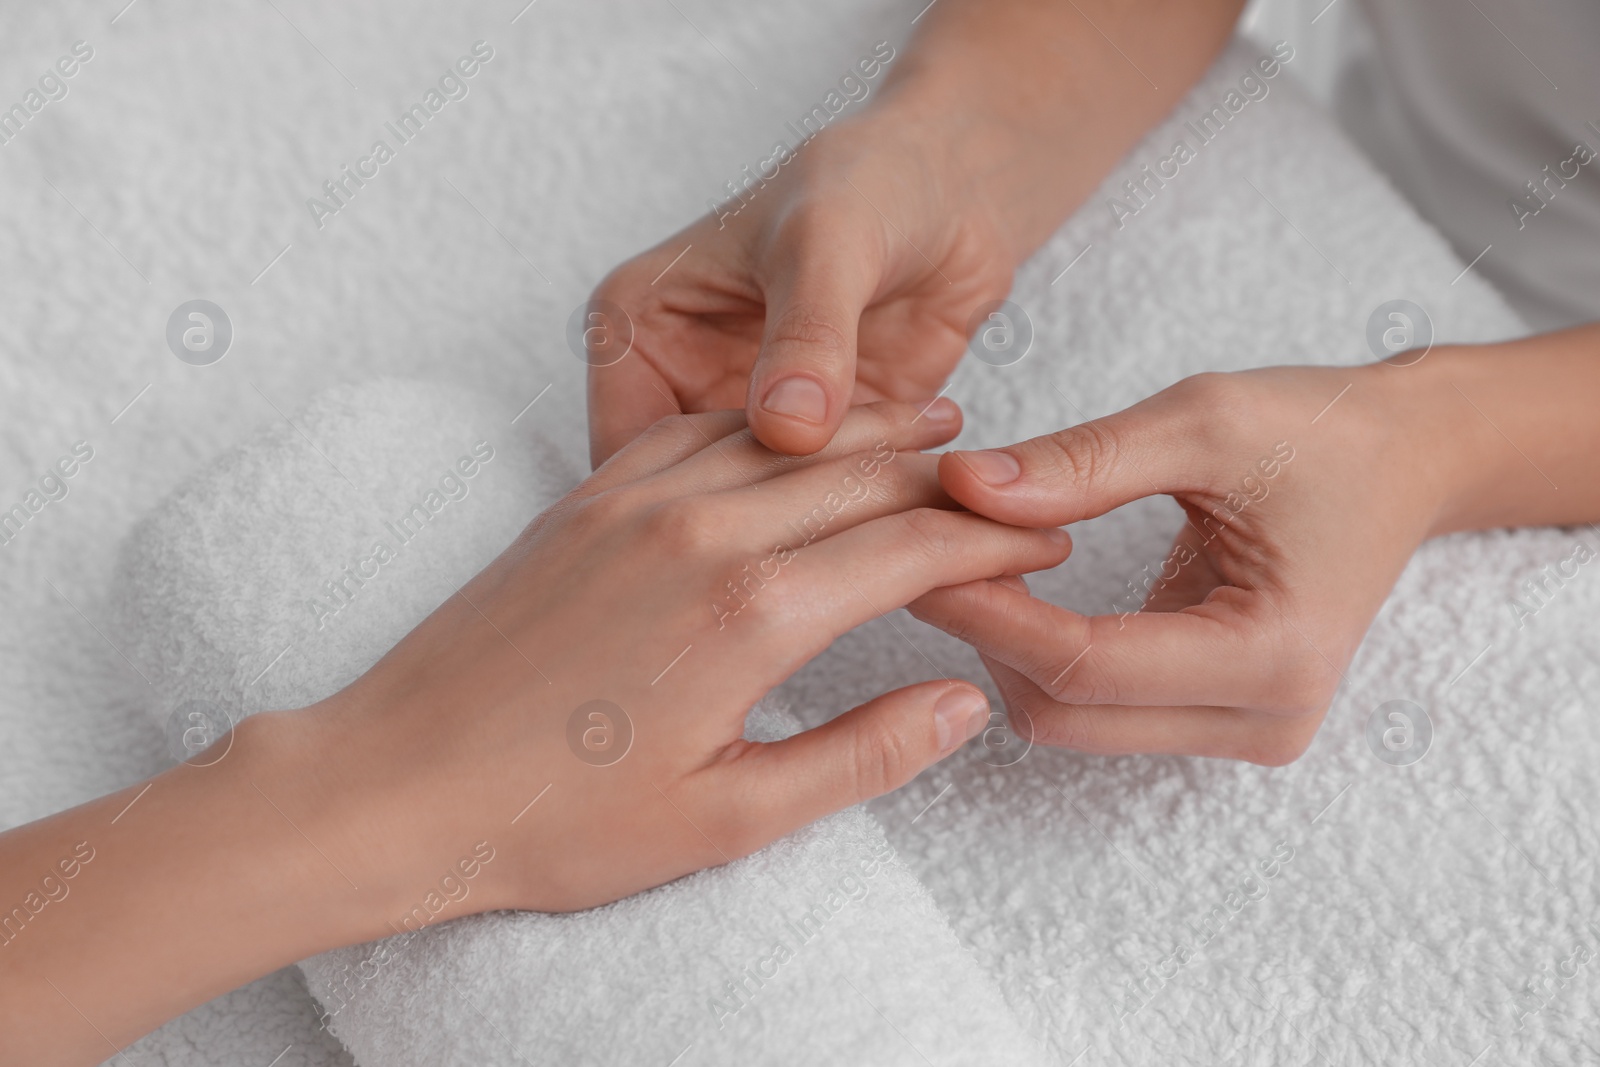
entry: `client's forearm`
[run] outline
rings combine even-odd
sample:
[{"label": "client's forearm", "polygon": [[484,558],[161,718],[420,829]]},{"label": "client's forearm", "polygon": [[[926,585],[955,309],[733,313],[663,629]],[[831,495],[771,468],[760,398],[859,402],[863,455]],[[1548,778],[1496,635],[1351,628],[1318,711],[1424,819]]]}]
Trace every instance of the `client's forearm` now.
[{"label": "client's forearm", "polygon": [[237,728],[226,756],[208,767],[181,765],[151,780],[0,835],[0,1060],[5,1064],[94,1064],[111,1059],[120,1048],[164,1021],[261,975],[332,947],[383,935],[395,914],[380,885],[348,883],[364,875],[337,853],[329,822],[358,815],[343,805],[309,805],[301,761],[267,720],[252,719]]},{"label": "client's forearm", "polygon": [[895,65],[876,115],[924,130],[927,143],[938,147],[951,174],[992,213],[1019,263],[1048,237],[1140,137],[1162,118],[1201,76],[1228,39],[1242,7],[1242,0],[1145,0],[1134,4],[1095,0],[940,0],[919,17],[919,31]]},{"label": "client's forearm", "polygon": [[1396,458],[1396,462],[1435,462],[1454,488],[1433,532],[1504,526],[1592,523],[1600,520],[1600,484],[1595,457],[1600,451],[1600,325],[1594,324],[1498,344],[1442,348],[1411,367],[1377,367],[1395,388],[1408,392],[1421,425],[1438,428],[1420,438],[1431,455]]}]

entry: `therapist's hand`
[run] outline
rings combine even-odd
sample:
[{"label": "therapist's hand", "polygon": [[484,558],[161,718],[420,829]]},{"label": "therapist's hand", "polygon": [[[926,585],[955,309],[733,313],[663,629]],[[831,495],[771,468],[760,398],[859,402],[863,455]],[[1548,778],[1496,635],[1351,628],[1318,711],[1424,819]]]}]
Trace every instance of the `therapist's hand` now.
[{"label": "therapist's hand", "polygon": [[631,319],[633,349],[610,366],[603,350],[590,349],[589,400],[592,460],[598,465],[663,415],[743,407],[757,438],[776,451],[809,455],[829,442],[851,404],[884,399],[926,402],[937,393],[966,348],[968,320],[979,305],[1007,294],[1017,253],[1003,242],[954,165],[935,146],[942,141],[913,118],[887,112],[881,117],[830,128],[808,143],[741,207],[737,199],[617,268],[597,287],[590,310],[608,301]]},{"label": "therapist's hand", "polygon": [[1446,514],[1453,471],[1451,428],[1477,418],[1450,389],[1412,390],[1421,369],[1377,365],[1355,368],[1280,368],[1192,377],[1120,413],[995,451],[949,453],[940,460],[940,478],[950,496],[979,514],[1019,525],[1056,525],[1096,516],[1137,498],[1163,493],[1175,497],[1187,515],[1168,556],[1127,577],[1137,588],[1101,615],[1081,615],[1031,597],[1019,578],[988,580],[932,592],[912,605],[914,615],[973,644],[983,655],[1010,709],[1015,730],[1040,742],[1098,753],[1184,753],[1279,765],[1296,759],[1308,747],[1366,630],[1418,543],[1456,523]]},{"label": "therapist's hand", "polygon": [[766,184],[617,268],[595,292],[632,319],[633,350],[609,366],[611,352],[590,351],[589,402],[592,458],[597,466],[659,417],[742,406],[758,440],[778,452],[809,455],[831,439],[849,404],[878,399],[925,401],[938,392],[963,352],[972,318],[983,304],[1006,296],[1014,270],[1094,191],[1109,170],[1195,84],[1230,37],[1242,0],[1199,0],[1193,3],[1040,3],[1033,0],[944,0],[919,14],[913,39],[883,59],[889,70],[849,114],[800,147]]}]

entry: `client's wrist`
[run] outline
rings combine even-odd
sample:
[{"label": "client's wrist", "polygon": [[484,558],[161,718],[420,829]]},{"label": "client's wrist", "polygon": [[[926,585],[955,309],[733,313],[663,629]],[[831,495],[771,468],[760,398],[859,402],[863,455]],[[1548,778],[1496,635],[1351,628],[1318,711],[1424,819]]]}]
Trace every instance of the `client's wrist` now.
[{"label": "client's wrist", "polygon": [[257,801],[275,808],[282,822],[291,825],[295,845],[308,865],[306,892],[316,892],[327,912],[330,928],[341,932],[338,944],[365,941],[395,933],[415,898],[432,879],[443,815],[424,768],[408,774],[410,762],[394,735],[354,714],[342,694],[301,710],[259,714],[241,724],[254,757],[250,787]]},{"label": "client's wrist", "polygon": [[[364,931],[362,940],[407,931],[482,911],[515,906],[524,885],[510,885],[514,837],[520,837],[514,806],[527,802],[521,782],[548,781],[548,775],[518,758],[516,774],[504,773],[505,755],[517,747],[488,711],[471,723],[447,722],[436,711],[364,681],[322,702],[296,711],[261,716],[272,761],[309,821],[306,831],[360,890],[350,922]],[[531,707],[519,707],[530,718],[538,718]]]},{"label": "client's wrist", "polygon": [[230,778],[216,787],[250,808],[261,844],[260,864],[276,869],[285,880],[278,894],[298,897],[319,914],[313,952],[385,935],[402,896],[397,887],[406,880],[397,856],[383,843],[394,836],[385,829],[389,819],[370,787],[366,765],[371,755],[358,739],[342,736],[323,704],[296,711],[259,713],[235,726],[231,750],[211,769]]}]

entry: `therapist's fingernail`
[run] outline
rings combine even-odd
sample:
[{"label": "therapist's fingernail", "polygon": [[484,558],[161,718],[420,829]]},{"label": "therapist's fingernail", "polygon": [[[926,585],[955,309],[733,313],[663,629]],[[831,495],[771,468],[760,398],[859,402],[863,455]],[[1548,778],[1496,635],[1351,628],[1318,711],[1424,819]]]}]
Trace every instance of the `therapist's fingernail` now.
[{"label": "therapist's fingernail", "polygon": [[922,416],[932,421],[939,422],[947,422],[954,421],[959,415],[959,408],[953,401],[944,397],[940,397],[927,406],[922,412]]},{"label": "therapist's fingernail", "polygon": [[988,701],[981,694],[967,688],[954,688],[940,697],[934,708],[938,748],[941,753],[949,751],[981,732],[988,719],[989,709]]},{"label": "therapist's fingernail", "polygon": [[980,480],[992,486],[1004,485],[1016,480],[1022,473],[1020,465],[1016,458],[1009,453],[1002,451],[985,451],[963,452],[958,451],[954,454],[971,468]]},{"label": "therapist's fingernail", "polygon": [[827,411],[827,397],[821,385],[813,379],[798,376],[782,379],[769,389],[762,400],[762,407],[768,412],[817,424],[825,422]]}]

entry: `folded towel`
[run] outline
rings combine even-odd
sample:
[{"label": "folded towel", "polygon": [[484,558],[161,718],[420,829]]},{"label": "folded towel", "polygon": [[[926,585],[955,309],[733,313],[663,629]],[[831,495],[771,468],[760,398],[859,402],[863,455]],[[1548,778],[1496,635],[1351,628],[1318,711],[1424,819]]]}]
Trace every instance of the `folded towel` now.
[{"label": "folded towel", "polygon": [[[363,1065],[869,1062],[879,1064],[1042,1062],[986,975],[979,971],[869,814],[858,808],[830,817],[744,859],[615,904],[576,915],[505,913],[477,916],[327,953],[302,965],[330,1029]],[[263,709],[302,706],[347,684],[504,546],[529,519],[577,480],[542,439],[507,427],[494,399],[422,384],[378,382],[321,393],[304,412],[226,457],[158,508],[130,540],[122,560],[119,610],[127,651],[165,698],[153,708],[162,724],[204,702],[237,718]],[[776,739],[797,727],[788,713],[758,706],[746,729],[753,738]]]},{"label": "folded towel", "polygon": [[[1026,1029],[1060,1064],[1112,1062],[1581,1062],[1588,1023],[1600,1009],[1592,916],[1600,911],[1592,798],[1600,794],[1600,675],[1594,631],[1600,588],[1589,565],[1558,584],[1544,575],[1592,531],[1537,530],[1453,537],[1424,547],[1374,626],[1318,739],[1302,762],[1279,771],[1184,759],[1101,759],[1034,748],[1019,762],[979,746],[870,807],[901,860],[917,875]],[[1033,351],[1007,368],[968,360],[950,388],[969,414],[963,446],[999,443],[1112,411],[1192,372],[1287,362],[1367,361],[1366,323],[1378,304],[1404,297],[1424,306],[1441,340],[1485,340],[1521,332],[1516,318],[1290,83],[1297,61],[1234,114],[1226,97],[1269,47],[1243,40],[1224,54],[1206,78],[1019,274],[1012,299],[1033,317]],[[706,144],[743,137],[742,157],[756,158],[787,113],[757,120],[694,79],[716,77],[696,62],[674,67],[674,92],[639,88],[617,64],[644,67],[657,52],[639,41],[599,82],[640,91],[637,107],[537,92],[475,95],[471,104],[529,108],[552,142],[580,153],[588,198],[566,229],[541,207],[516,217],[551,243],[553,259],[596,271],[704,201]],[[195,633],[226,632],[259,589],[235,606],[186,602],[198,621],[161,656],[194,656],[193,678],[158,678],[164,694],[240,700],[251,710],[333,687],[399,634],[352,608],[327,625],[364,627],[360,641],[334,635],[346,668],[297,676],[306,647],[268,628],[254,647],[217,651]],[[806,725],[884,688],[943,672],[981,680],[982,669],[966,648],[898,613],[839,642],[780,691]],[[1075,558],[1034,585],[1041,594],[1083,610],[1107,610],[1145,565],[1162,558],[1178,517],[1156,501],[1077,527]],[[532,357],[559,395],[581,396],[581,368],[562,349],[559,329],[572,305],[503,279],[499,263],[471,273],[458,306],[511,308],[495,328],[553,339]],[[1409,768],[1380,763],[1366,741],[1371,713],[1394,698],[1421,704],[1434,721],[1433,750]],[[331,503],[358,496],[303,444],[278,460],[327,496],[320,526],[357,549],[394,509],[336,529]],[[523,520],[509,515],[493,536],[455,517],[484,502],[476,495],[442,511],[439,530],[469,543],[446,577],[469,575]],[[1230,118],[1164,185],[1149,181],[1187,126],[1220,106]],[[672,160],[630,197],[599,177],[623,154]],[[377,615],[412,618],[449,592],[449,581],[418,573],[425,594],[367,585],[361,595],[413,597]],[[373,223],[359,246],[378,263],[404,259],[423,238]],[[594,994],[614,1008],[646,988],[640,971],[601,970],[612,983]],[[198,1012],[151,1040],[155,1053],[178,1063]],[[518,43],[548,51],[548,71],[582,34],[544,36],[544,23]],[[430,997],[415,992],[380,1025],[404,1027],[412,1010],[431,1020]],[[484,123],[490,170],[504,171],[504,123]],[[777,1007],[770,983],[727,1029]],[[714,139],[674,120],[692,98],[699,124],[723,123]],[[431,473],[386,501],[402,512],[427,487]],[[558,415],[573,430],[560,451],[581,455],[576,405]],[[157,556],[186,535],[169,527],[140,550]],[[179,571],[210,551],[192,541],[166,564]],[[330,298],[308,281],[291,290],[308,310]],[[726,1048],[700,1043],[679,1064],[717,1061]],[[1145,183],[1134,214],[1114,208],[1129,182]],[[819,26],[846,26],[858,15],[832,3]],[[728,32],[758,38],[741,12],[726,12]],[[318,439],[333,462],[365,489],[361,472]],[[837,65],[818,50],[808,61],[820,80]],[[892,1060],[868,1043],[846,1061]],[[432,201],[419,192],[402,204],[421,218]],[[1531,578],[1553,590],[1533,601],[1520,587]],[[305,597],[334,575],[312,566]],[[204,1015],[213,1030],[229,1017],[217,1001]],[[531,1037],[523,1050],[536,1063],[545,1038]],[[350,348],[406,349],[360,337]],[[473,441],[439,442],[446,460]],[[1513,599],[1538,607],[1520,625]],[[283,671],[294,683],[260,697]],[[380,329],[386,317],[371,310],[362,328]],[[932,1060],[933,1041],[905,1031]],[[253,517],[222,537],[252,535]],[[518,172],[548,173],[520,156]],[[352,419],[367,401],[346,395]]]}]

